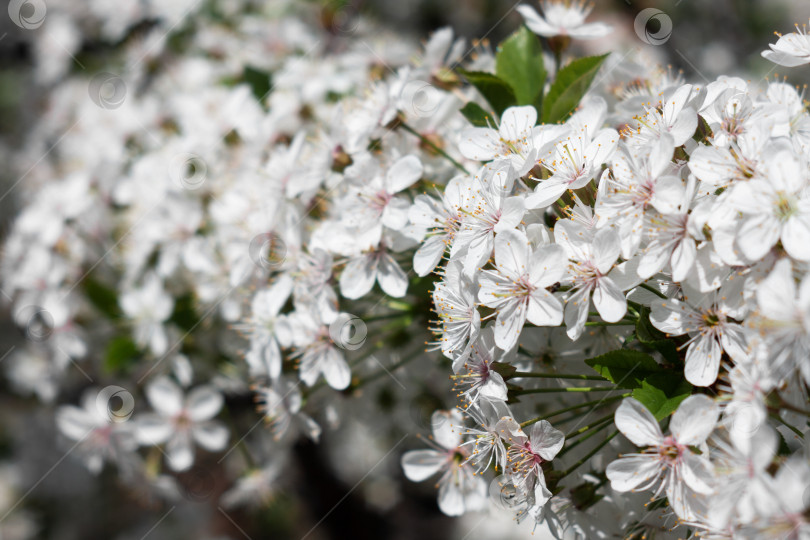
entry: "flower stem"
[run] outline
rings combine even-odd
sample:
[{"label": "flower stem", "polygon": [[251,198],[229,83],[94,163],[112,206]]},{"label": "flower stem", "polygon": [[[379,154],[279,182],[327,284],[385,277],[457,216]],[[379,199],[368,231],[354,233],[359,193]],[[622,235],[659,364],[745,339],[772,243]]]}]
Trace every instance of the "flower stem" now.
[{"label": "flower stem", "polygon": [[603,381],[609,381],[603,377],[596,375],[565,374],[544,373],[530,372],[522,372],[518,371],[518,372],[513,373],[512,377],[516,378],[520,377],[527,378],[543,378],[566,379],[588,380]]},{"label": "flower stem", "polygon": [[635,325],[635,321],[623,319],[617,322],[613,323],[602,321],[589,321],[585,323],[585,327],[601,327],[624,326],[630,326]]},{"label": "flower stem", "polygon": [[616,388],[612,386],[610,387],[575,387],[553,388],[530,389],[524,390],[516,390],[512,393],[516,395],[537,394],[550,393],[583,392],[614,391]]},{"label": "flower stem", "polygon": [[399,125],[408,132],[416,136],[425,144],[433,150],[445,158],[458,169],[469,176],[469,172],[459,163],[442,149],[404,122],[400,121]]},{"label": "flower stem", "polygon": [[655,294],[661,298],[665,300],[669,298],[664,294],[654,287],[651,286],[646,283],[640,283],[639,286]]},{"label": "flower stem", "polygon": [[582,428],[576,431],[571,437],[566,436],[566,444],[569,440],[589,431],[591,431],[572,443],[566,445],[560,452],[558,456],[564,455],[567,452],[600,432],[612,424],[613,419],[613,415],[609,416]]},{"label": "flower stem", "polygon": [[600,405],[609,403],[632,395],[629,392],[624,394],[600,399],[582,403],[577,405],[575,405],[546,414],[524,422],[519,425],[523,428],[542,420],[543,420],[574,410],[584,407],[592,406],[596,407]]},{"label": "flower stem", "polygon": [[589,460],[613,439],[620,432],[616,430],[607,436],[605,440],[598,445],[570,467],[564,471],[560,479],[565,477],[573,472],[582,465],[589,461]]}]

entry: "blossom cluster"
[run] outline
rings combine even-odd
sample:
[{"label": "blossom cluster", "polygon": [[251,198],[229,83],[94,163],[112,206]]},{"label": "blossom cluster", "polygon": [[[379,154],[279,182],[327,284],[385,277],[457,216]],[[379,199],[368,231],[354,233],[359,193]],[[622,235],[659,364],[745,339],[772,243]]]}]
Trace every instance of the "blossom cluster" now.
[{"label": "blossom cluster", "polygon": [[[55,154],[31,170],[26,202],[5,245],[3,289],[30,342],[3,366],[16,389],[50,403],[90,379],[82,407],[62,403],[55,422],[93,472],[113,461],[123,476],[168,499],[177,488],[174,472],[189,470],[203,451],[229,455],[249,434],[216,418],[224,408],[238,412],[239,397],[252,395],[268,427],[252,450],[261,464],[242,463],[241,477],[222,498],[230,505],[262,501],[283,478],[278,462],[293,458],[298,437],[316,439],[361,415],[379,430],[396,430],[404,416],[429,416],[427,446],[403,453],[402,472],[412,482],[438,478],[438,507],[450,516],[493,509],[544,527],[556,537],[803,538],[810,535],[810,457],[805,447],[810,379],[810,280],[805,273],[810,256],[810,118],[801,92],[783,80],[759,84],[727,76],[698,87],[669,70],[606,55],[577,58],[575,41],[606,36],[609,26],[586,21],[590,9],[582,3],[545,0],[541,14],[526,4],[518,9],[526,24],[492,51],[486,43],[469,46],[449,29],[437,30],[421,48],[336,17],[319,30],[301,15],[260,13],[236,10],[199,25],[181,44],[134,40],[125,50],[126,75],[68,76],[52,91],[50,108],[33,133],[26,152],[35,156],[62,134]],[[764,56],[786,66],[808,61],[804,33],[783,36]],[[425,387],[442,394],[440,411],[413,413]],[[166,470],[146,467],[140,448],[161,448]],[[433,372],[449,374],[453,388],[431,380]],[[95,378],[116,382],[99,392]],[[382,400],[373,388],[395,392]]]}]

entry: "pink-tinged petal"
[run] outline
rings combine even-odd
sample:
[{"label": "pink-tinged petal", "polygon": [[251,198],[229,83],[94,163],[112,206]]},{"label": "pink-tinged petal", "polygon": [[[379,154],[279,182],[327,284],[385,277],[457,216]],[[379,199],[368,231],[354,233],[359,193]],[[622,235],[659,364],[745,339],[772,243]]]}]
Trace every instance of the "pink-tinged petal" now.
[{"label": "pink-tinged petal", "polygon": [[546,420],[542,420],[532,425],[529,436],[532,452],[541,456],[545,461],[552,461],[564,445],[565,437],[563,433],[555,428]]},{"label": "pink-tinged petal", "polygon": [[618,429],[632,442],[638,446],[656,446],[662,443],[663,437],[660,427],[651,412],[642,404],[638,401],[632,398],[626,398],[617,409],[615,415],[615,423]]},{"label": "pink-tinged petal", "polygon": [[523,141],[530,142],[532,134],[532,129],[535,125],[537,120],[537,111],[534,106],[509,107],[502,113],[499,129],[499,134],[504,140],[511,141]]},{"label": "pink-tinged petal", "polygon": [[74,406],[62,406],[57,410],[56,417],[56,424],[62,434],[73,440],[78,441],[83,439],[89,435],[99,424],[95,418],[85,410]]},{"label": "pink-tinged petal", "polygon": [[563,179],[552,178],[541,181],[536,187],[533,193],[526,198],[524,204],[527,209],[534,209],[545,208],[557,201],[565,192],[569,185]]},{"label": "pink-tinged petal", "polygon": [[702,394],[696,394],[685,399],[679,406],[673,415],[670,424],[670,431],[680,444],[696,446],[703,444],[715,428],[719,415],[719,408],[715,402],[707,396]]},{"label": "pink-tinged petal", "polygon": [[341,293],[345,298],[356,299],[363,297],[372,290],[377,274],[378,258],[373,255],[366,255],[350,260],[342,272],[340,279],[340,289]]},{"label": "pink-tinged petal", "polygon": [[710,462],[704,457],[695,454],[688,450],[685,455],[681,473],[683,477],[683,481],[693,490],[699,493],[709,495],[713,493],[714,470]]},{"label": "pink-tinged petal", "polygon": [[150,405],[159,413],[166,416],[170,416],[178,414],[183,408],[184,404],[183,393],[179,386],[163,375],[147,385],[145,392]]},{"label": "pink-tinged petal", "polygon": [[691,318],[694,312],[689,306],[677,300],[670,299],[666,300],[655,300],[651,305],[650,321],[655,328],[665,333],[673,335],[681,335],[691,330],[695,330]]},{"label": "pink-tinged petal", "polygon": [[385,226],[393,230],[401,230],[408,224],[408,212],[411,204],[406,199],[399,197],[393,197],[388,203],[383,210],[380,221]]},{"label": "pink-tinged petal", "polygon": [[759,214],[743,221],[737,232],[736,239],[737,244],[745,256],[753,261],[757,261],[763,258],[767,254],[780,238],[781,231],[781,227],[778,219],[772,216],[764,214]]},{"label": "pink-tinged petal", "polygon": [[441,236],[434,236],[427,239],[414,254],[413,264],[414,270],[418,276],[423,277],[429,274],[436,268],[445,252],[447,246],[445,242],[445,238]]},{"label": "pink-tinged petal", "polygon": [[620,458],[610,463],[606,470],[606,474],[611,483],[612,489],[619,492],[625,492],[633,490],[640,486],[651,483],[661,472],[659,461],[655,455],[640,455]]},{"label": "pink-tinged petal", "polygon": [[498,269],[503,275],[514,278],[528,274],[529,270],[528,265],[529,250],[530,250],[529,242],[524,233],[517,230],[510,230],[499,233],[495,238],[494,246],[495,256],[495,262]]},{"label": "pink-tinged petal", "polygon": [[167,419],[156,414],[147,414],[136,417],[135,424],[135,433],[139,444],[144,445],[152,446],[160,444],[166,441],[174,433],[175,427],[173,423]]},{"label": "pink-tinged petal", "polygon": [[542,288],[546,288],[561,281],[566,271],[567,265],[567,259],[565,250],[560,246],[552,244],[539,247],[531,254],[529,268],[530,281],[535,287]]},{"label": "pink-tinged petal", "polygon": [[407,290],[408,280],[406,275],[391,255],[385,253],[380,256],[379,268],[377,274],[377,279],[382,290],[391,297],[400,298],[404,296]]},{"label": "pink-tinged petal", "polygon": [[178,473],[189,469],[193,464],[195,455],[190,432],[186,430],[175,432],[171,439],[167,442],[166,449],[167,461],[170,468]]},{"label": "pink-tinged petal", "polygon": [[528,321],[537,326],[559,326],[563,320],[563,306],[559,300],[546,290],[541,289],[533,292],[529,297],[527,316]]},{"label": "pink-tinged petal", "polygon": [[408,480],[415,482],[421,482],[439,472],[446,463],[448,457],[446,453],[428,449],[423,450],[415,450],[407,452],[403,456],[401,462],[404,474]]},{"label": "pink-tinged petal", "polygon": [[781,234],[781,240],[786,252],[795,259],[802,261],[810,261],[810,221],[804,216],[795,216],[787,221],[784,225]]},{"label": "pink-tinged petal", "polygon": [[224,401],[221,393],[215,387],[208,385],[198,387],[191,391],[186,401],[186,408],[191,419],[196,422],[208,420],[217,415],[221,409]]},{"label": "pink-tinged petal", "polygon": [[192,427],[191,431],[194,439],[202,448],[212,452],[217,452],[223,450],[227,445],[230,433],[226,426],[219,422],[215,421],[209,421],[198,424]]},{"label": "pink-tinged petal", "polygon": [[386,175],[386,190],[391,194],[399,192],[409,187],[417,181],[421,176],[423,172],[423,167],[418,157],[414,155],[409,155],[401,158],[392,164]]},{"label": "pink-tinged petal", "polygon": [[455,449],[462,441],[463,419],[460,412],[456,409],[448,411],[443,411],[439,410],[434,412],[431,417],[431,426],[433,437],[435,442],[444,448],[451,450]]},{"label": "pink-tinged petal", "polygon": [[506,198],[503,204],[501,211],[501,215],[493,230],[498,234],[502,232],[516,228],[521,222],[525,214],[526,210],[523,197],[517,196]]},{"label": "pink-tinged petal", "polygon": [[489,161],[497,157],[501,149],[501,144],[498,132],[493,129],[487,128],[469,128],[461,132],[459,144],[459,152],[466,158],[478,161]]},{"label": "pink-tinged petal", "polygon": [[688,347],[685,360],[684,373],[686,380],[696,386],[706,387],[712,385],[715,381],[718,375],[722,351],[719,343],[715,337],[710,335],[707,335],[699,337]]},{"label": "pink-tinged petal", "polygon": [[603,277],[598,279],[592,297],[594,305],[600,316],[606,322],[617,322],[623,318],[627,311],[627,302],[623,292],[619,288],[609,277]]}]

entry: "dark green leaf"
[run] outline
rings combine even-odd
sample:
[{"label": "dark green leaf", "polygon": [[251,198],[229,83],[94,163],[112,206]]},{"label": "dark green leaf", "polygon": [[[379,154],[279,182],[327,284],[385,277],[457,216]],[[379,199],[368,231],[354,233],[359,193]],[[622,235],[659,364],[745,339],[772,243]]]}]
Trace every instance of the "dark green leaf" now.
[{"label": "dark green leaf", "polygon": [[250,87],[254,96],[263,104],[265,98],[269,92],[272,86],[271,79],[271,75],[267,72],[254,68],[250,66],[246,66],[243,73],[243,79]]},{"label": "dark green leaf", "polygon": [[505,379],[509,379],[517,370],[515,367],[510,364],[506,363],[498,362],[493,362],[491,365],[491,369],[498,373]]},{"label": "dark green leaf", "polygon": [[471,124],[477,127],[489,127],[495,125],[493,114],[488,112],[476,103],[472,102],[468,102],[460,111]]},{"label": "dark green leaf", "polygon": [[649,376],[642,381],[641,387],[633,390],[633,397],[646,406],[657,420],[662,420],[676,410],[679,404],[691,394],[692,387],[686,380],[669,373],[660,373]]},{"label": "dark green leaf", "polygon": [[642,306],[636,326],[636,335],[639,341],[642,345],[658,352],[664,357],[667,362],[674,364],[679,363],[680,359],[678,353],[677,345],[672,339],[667,339],[665,334],[661,332],[652,325],[649,319],[650,310],[647,306]]},{"label": "dark green leaf", "polygon": [[140,354],[138,347],[129,336],[119,336],[110,341],[105,352],[104,361],[104,370],[109,373],[114,373],[127,370],[139,358]]},{"label": "dark green leaf", "polygon": [[541,44],[537,36],[526,27],[522,27],[502,43],[496,56],[496,75],[509,84],[514,92],[518,105],[534,105],[538,111],[538,119],[541,115],[542,109],[542,98],[546,74],[544,66]]},{"label": "dark green leaf", "polygon": [[504,81],[495,75],[487,72],[472,72],[460,69],[459,73],[467,79],[469,83],[477,89],[489,103],[495,112],[499,115],[507,108],[517,104],[515,95],[511,87]]},{"label": "dark green leaf", "polygon": [[649,355],[638,351],[622,349],[609,352],[605,354],[586,360],[586,363],[604,377],[621,387],[630,389],[639,388],[643,380],[650,375],[659,373],[663,370],[654,359]]},{"label": "dark green leaf", "polygon": [[588,89],[600,67],[608,55],[604,55],[575,59],[558,72],[554,82],[545,98],[543,106],[543,121],[547,123],[555,123],[566,119],[577,107]]},{"label": "dark green leaf", "polygon": [[186,332],[190,332],[198,323],[198,318],[195,307],[195,301],[192,294],[186,293],[176,299],[173,312],[169,319],[173,323]]},{"label": "dark green leaf", "polygon": [[87,297],[93,306],[110,319],[116,319],[121,317],[121,312],[118,303],[118,299],[115,291],[111,288],[91,277],[87,277],[82,282]]}]

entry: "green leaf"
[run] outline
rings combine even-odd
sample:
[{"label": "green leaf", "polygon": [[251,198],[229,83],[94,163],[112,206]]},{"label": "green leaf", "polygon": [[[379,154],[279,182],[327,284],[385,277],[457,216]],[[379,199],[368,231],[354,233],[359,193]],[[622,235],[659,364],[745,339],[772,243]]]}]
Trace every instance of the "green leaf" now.
[{"label": "green leaf", "polygon": [[633,390],[633,397],[646,406],[657,420],[661,420],[676,410],[680,403],[690,395],[692,390],[691,384],[683,379],[670,373],[657,373],[646,378],[641,382],[641,387]]},{"label": "green leaf", "polygon": [[479,105],[473,102],[468,102],[460,111],[471,124],[477,127],[489,127],[495,123],[492,113],[489,113]]},{"label": "green leaf", "polygon": [[600,67],[608,55],[588,57],[574,60],[564,67],[558,72],[554,82],[545,98],[543,106],[543,121],[547,123],[555,123],[566,119],[577,107],[590,86]]},{"label": "green leaf", "polygon": [[631,389],[639,388],[646,377],[659,373],[663,370],[650,355],[634,350],[620,349],[586,360],[586,363],[601,375],[620,387]]},{"label": "green leaf", "polygon": [[121,317],[121,313],[116,292],[111,288],[89,276],[82,281],[82,283],[87,297],[91,304],[109,319],[117,319]]},{"label": "green leaf", "polygon": [[542,102],[543,92],[546,75],[543,59],[541,43],[536,35],[524,26],[503,42],[502,42],[496,55],[496,75],[509,84],[514,92],[518,105],[534,105],[538,111],[538,118],[542,113]]},{"label": "green leaf", "polygon": [[674,364],[679,363],[680,359],[678,352],[677,345],[673,340],[667,339],[665,334],[661,332],[652,325],[649,319],[650,310],[647,306],[642,306],[636,326],[636,336],[642,345],[658,352],[664,357],[667,362]]},{"label": "green leaf", "polygon": [[258,100],[263,104],[264,100],[271,89],[272,88],[271,77],[270,73],[258,69],[250,66],[246,66],[243,73],[244,82],[248,84],[251,89],[254,96]]},{"label": "green leaf", "polygon": [[114,373],[127,370],[140,357],[140,352],[137,346],[129,336],[120,336],[111,340],[108,344],[104,357],[104,370],[109,373]]},{"label": "green leaf", "polygon": [[189,292],[178,297],[175,302],[174,308],[169,320],[185,332],[190,332],[197,325],[199,318],[196,313],[194,296]]},{"label": "green leaf", "polygon": [[512,365],[507,363],[497,362],[493,362],[491,365],[491,369],[495,371],[499,374],[506,380],[512,377],[512,376],[518,369]]},{"label": "green leaf", "polygon": [[469,83],[479,91],[492,107],[495,113],[499,115],[507,108],[517,104],[515,95],[511,87],[504,81],[495,75],[487,72],[472,72],[460,69],[459,73],[467,79]]}]

